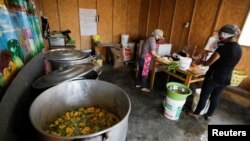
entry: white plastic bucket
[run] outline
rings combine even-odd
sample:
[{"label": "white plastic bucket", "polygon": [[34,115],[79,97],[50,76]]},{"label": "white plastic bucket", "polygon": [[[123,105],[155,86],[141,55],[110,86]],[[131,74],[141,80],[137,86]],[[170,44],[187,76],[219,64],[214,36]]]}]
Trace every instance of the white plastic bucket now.
[{"label": "white plastic bucket", "polygon": [[135,42],[129,42],[128,44],[128,48],[131,48],[132,54],[132,59],[134,56],[135,46]]},{"label": "white plastic bucket", "polygon": [[122,34],[121,37],[121,41],[122,47],[127,47],[129,38],[129,35],[127,34]]},{"label": "white plastic bucket", "polygon": [[134,52],[135,44],[135,42],[128,42],[128,45],[127,46],[132,49],[133,53]]},{"label": "white plastic bucket", "polygon": [[[197,88],[199,89],[196,89],[194,94],[193,97],[192,106],[191,107],[193,112],[194,112],[198,104],[200,98],[201,88]],[[206,103],[206,104],[202,111],[201,110],[200,115],[202,115],[206,114],[210,105],[210,101],[208,99]]]},{"label": "white plastic bucket", "polygon": [[189,69],[190,66],[192,62],[192,59],[188,57],[180,57],[180,61],[179,68],[183,70],[185,70]]},{"label": "white plastic bucket", "polygon": [[91,55],[92,51],[91,49],[86,49],[82,50],[82,52],[87,53],[85,54]]},{"label": "white plastic bucket", "polygon": [[123,60],[124,62],[129,61],[131,61],[133,58],[132,49],[128,47],[124,47],[122,48]]},{"label": "white plastic bucket", "polygon": [[171,98],[167,96],[165,101],[164,102],[164,116],[169,119],[172,120],[178,120],[180,116],[184,103],[185,105],[186,99],[182,100],[177,100],[171,99]]}]

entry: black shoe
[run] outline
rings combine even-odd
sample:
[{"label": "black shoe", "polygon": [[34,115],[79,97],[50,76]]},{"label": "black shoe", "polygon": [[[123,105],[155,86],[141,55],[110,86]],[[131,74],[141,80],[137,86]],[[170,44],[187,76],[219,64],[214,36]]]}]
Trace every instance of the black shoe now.
[{"label": "black shoe", "polygon": [[187,114],[197,120],[198,120],[202,117],[199,115],[197,115],[192,112],[190,112]]},{"label": "black shoe", "polygon": [[212,117],[213,116],[208,116],[206,113],[204,116],[205,120],[210,121]]}]

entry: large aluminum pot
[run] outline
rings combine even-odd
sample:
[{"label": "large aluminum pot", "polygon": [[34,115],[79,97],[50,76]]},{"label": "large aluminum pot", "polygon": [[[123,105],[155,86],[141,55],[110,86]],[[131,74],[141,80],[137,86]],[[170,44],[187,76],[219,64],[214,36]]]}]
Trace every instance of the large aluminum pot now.
[{"label": "large aluminum pot", "polygon": [[[130,113],[131,107],[131,103],[129,98],[127,94],[120,88],[113,84],[106,82],[98,80],[77,80],[63,83],[53,87],[45,91],[38,96],[33,102],[30,108],[29,114],[32,125],[36,128],[41,135],[43,141],[71,141],[75,140],[84,141],[125,141],[127,132],[128,122],[128,118]],[[109,128],[93,134],[79,136],[69,137],[60,137],[49,134],[45,132],[45,128],[48,127],[48,124],[64,113],[81,107],[96,106],[97,105],[109,110],[117,114],[121,119],[121,121]]]},{"label": "large aluminum pot", "polygon": [[91,58],[89,53],[83,52],[79,50],[70,49],[66,49],[64,48],[62,49],[57,49],[49,50],[49,51],[45,53],[45,58],[49,60],[50,60],[52,67],[53,70],[57,69],[61,66],[76,65],[84,64],[92,62],[92,59],[94,58]]},{"label": "large aluminum pot", "polygon": [[51,60],[52,69],[54,70],[57,69],[62,66],[75,65],[82,65],[92,62],[91,58],[92,60],[92,58],[89,57],[87,58],[76,60],[67,60],[63,61],[59,60]]}]

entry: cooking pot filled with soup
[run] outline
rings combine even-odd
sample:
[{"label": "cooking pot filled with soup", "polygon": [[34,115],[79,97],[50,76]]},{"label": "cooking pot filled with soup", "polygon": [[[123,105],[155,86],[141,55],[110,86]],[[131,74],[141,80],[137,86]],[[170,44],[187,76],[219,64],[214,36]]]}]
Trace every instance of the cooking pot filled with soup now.
[{"label": "cooking pot filled with soup", "polygon": [[41,135],[42,140],[49,141],[69,141],[73,140],[90,141],[125,141],[126,139],[128,123],[128,118],[130,113],[131,107],[130,99],[124,91],[116,85],[106,82],[98,80],[76,80],[63,83],[50,88],[39,95],[33,102],[30,108],[29,115],[32,124]]}]

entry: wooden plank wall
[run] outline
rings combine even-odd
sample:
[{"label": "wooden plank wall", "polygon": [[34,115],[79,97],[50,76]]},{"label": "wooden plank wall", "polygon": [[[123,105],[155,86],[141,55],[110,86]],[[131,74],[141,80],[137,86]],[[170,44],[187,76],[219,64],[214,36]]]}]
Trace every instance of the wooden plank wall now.
[{"label": "wooden plank wall", "polygon": [[[116,43],[120,43],[120,35],[127,32],[130,36],[129,40],[138,42],[141,39],[143,39],[150,35],[155,28],[159,28],[163,29],[166,41],[173,44],[172,52],[182,50],[184,46],[189,45],[191,51],[197,46],[199,52],[203,49],[209,37],[215,31],[225,24],[230,23],[235,23],[241,28],[242,28],[250,7],[250,0],[40,0],[40,8],[42,12],[48,19],[50,23],[51,30],[63,30],[69,28],[72,32],[72,36],[77,42],[77,48],[80,49],[91,48],[91,41],[90,37],[84,37],[80,36],[79,27],[79,8],[92,8],[96,9],[100,18],[98,25],[98,34],[101,35],[101,42],[106,43],[112,42]],[[248,66],[247,62],[250,58],[249,54],[250,48],[242,47],[243,51],[243,58],[237,66],[238,69],[244,70],[250,74],[250,69],[245,67]],[[249,81],[242,83],[242,85],[250,87],[250,78],[248,78]],[[189,27],[185,28],[185,23],[189,23]]]},{"label": "wooden plank wall", "polygon": [[100,17],[98,25],[98,34],[99,34],[101,38],[101,42],[104,43],[109,43],[113,41],[113,34],[112,36],[113,30],[113,0],[98,0],[97,5],[97,9],[99,17]]},{"label": "wooden plank wall", "polygon": [[44,16],[46,16],[49,22],[50,27],[51,31],[55,31],[56,29],[56,31],[60,30],[60,24],[59,17],[58,4],[57,0],[42,0],[41,2],[42,12]]},{"label": "wooden plank wall", "polygon": [[164,34],[165,37],[167,42],[170,42],[170,37],[172,32],[171,32],[173,20],[174,19],[175,3],[176,0],[162,0],[161,3],[160,11],[159,24],[159,28],[163,30]]},{"label": "wooden plank wall", "polygon": [[147,35],[150,35],[154,30],[154,29],[158,28],[159,19],[160,11],[161,4],[161,0],[150,0],[150,6],[148,20],[148,24],[147,33],[146,31]]},{"label": "wooden plank wall", "polygon": [[113,15],[113,42],[118,43],[120,42],[120,37],[121,39],[120,35],[123,33],[126,33],[127,18],[128,6],[128,0],[114,0]]},{"label": "wooden plank wall", "polygon": [[[189,28],[185,28],[184,26],[186,22],[191,23],[193,13],[194,9],[195,0],[176,0],[173,23],[172,27],[172,31],[170,41],[173,45],[173,51],[177,51],[182,50],[185,44],[189,32]],[[189,27],[192,26],[191,24]]]},{"label": "wooden plank wall", "polygon": [[[211,35],[211,31],[215,30],[213,28],[214,22],[216,18],[216,13],[217,13],[220,2],[221,1],[215,0],[203,0],[201,1],[196,1],[196,3],[194,9],[195,11],[192,18],[192,23],[190,27],[190,30],[188,38],[186,43],[184,44],[189,44],[191,48],[192,47],[197,46],[201,50],[204,46],[206,42],[208,37]],[[195,14],[195,13],[199,13],[200,14]]]},{"label": "wooden plank wall", "polygon": [[127,22],[127,32],[129,35],[129,40],[134,42],[138,40],[138,34],[140,14],[141,4],[141,0],[128,0],[128,5]]},{"label": "wooden plank wall", "polygon": [[139,27],[138,31],[139,33],[139,37],[137,38],[141,39],[145,38],[147,36],[147,32],[148,20],[149,10],[150,0],[141,0],[141,5],[140,16]]},{"label": "wooden plank wall", "polygon": [[80,45],[81,37],[80,39],[79,33],[80,33],[79,19],[78,12],[80,11],[76,8],[78,5],[77,0],[63,0],[64,2],[60,4],[58,4],[58,9],[60,25],[60,29],[61,31],[70,30],[71,32],[70,34],[72,37],[76,42],[76,48],[81,48]]}]

